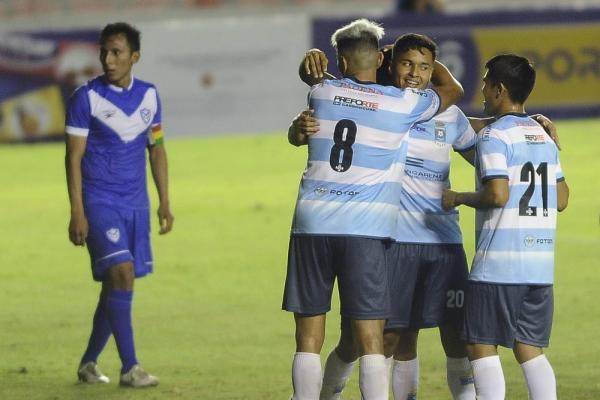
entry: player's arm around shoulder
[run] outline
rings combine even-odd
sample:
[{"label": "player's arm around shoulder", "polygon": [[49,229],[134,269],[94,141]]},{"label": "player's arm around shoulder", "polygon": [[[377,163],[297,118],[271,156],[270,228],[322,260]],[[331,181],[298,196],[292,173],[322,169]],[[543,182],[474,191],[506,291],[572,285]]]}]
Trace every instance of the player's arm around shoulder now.
[{"label": "player's arm around shoulder", "polygon": [[313,115],[314,111],[309,109],[303,111],[296,116],[292,122],[288,130],[288,142],[296,147],[308,144],[308,138],[319,131],[319,124],[317,120]]},{"label": "player's arm around shoulder", "polygon": [[317,48],[313,48],[306,53],[301,62],[299,68],[299,75],[301,80],[309,86],[313,86],[321,82],[325,79],[335,79],[337,78],[328,72],[327,73],[328,59],[325,53],[321,50]]},{"label": "player's arm around shoulder", "polygon": [[87,141],[87,137],[68,134],[65,134],[66,151],[65,152],[65,166],[68,192],[70,204],[70,218],[68,230],[70,241],[75,245],[80,246],[84,246],[88,233],[89,228],[83,205],[82,180],[81,162],[85,153]]},{"label": "player's arm around shoulder", "polygon": [[151,170],[154,182],[158,193],[159,201],[159,206],[157,212],[160,227],[159,234],[166,234],[172,230],[174,219],[170,209],[168,186],[168,166],[166,150],[164,144],[161,142],[153,144],[148,147]]}]

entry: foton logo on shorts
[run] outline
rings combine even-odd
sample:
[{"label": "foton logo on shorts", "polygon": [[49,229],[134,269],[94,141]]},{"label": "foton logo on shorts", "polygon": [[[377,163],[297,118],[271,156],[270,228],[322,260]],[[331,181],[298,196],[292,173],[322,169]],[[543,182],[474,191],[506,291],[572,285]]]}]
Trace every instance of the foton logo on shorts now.
[{"label": "foton logo on shorts", "polygon": [[348,97],[339,96],[335,96],[333,102],[334,105],[338,105],[350,107],[363,109],[373,111],[377,111],[378,107],[378,103],[374,102],[366,101],[359,99],[352,98]]}]

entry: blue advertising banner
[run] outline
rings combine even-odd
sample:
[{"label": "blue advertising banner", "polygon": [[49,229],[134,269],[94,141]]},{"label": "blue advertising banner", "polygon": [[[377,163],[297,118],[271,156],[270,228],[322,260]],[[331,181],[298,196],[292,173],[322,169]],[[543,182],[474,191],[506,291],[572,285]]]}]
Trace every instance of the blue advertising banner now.
[{"label": "blue advertising banner", "polygon": [[[439,47],[439,59],[450,68],[456,78],[460,80],[465,90],[465,95],[458,105],[469,115],[482,115],[481,81],[486,61],[497,54],[511,52],[525,56],[533,62],[537,72],[536,85],[527,103],[527,112],[542,112],[554,118],[588,117],[600,116],[600,40],[600,9],[580,11],[568,11],[564,10],[503,12],[457,15],[394,15],[379,19],[386,31],[382,45],[393,43],[398,36],[410,32],[425,34],[434,39]],[[332,19],[323,18],[313,21],[313,45],[327,52],[331,62],[330,70],[337,73],[334,51],[329,42],[332,33],[338,28],[356,18]]]},{"label": "blue advertising banner", "polygon": [[101,67],[98,59],[97,30],[70,31],[66,32],[8,32],[0,33],[0,142],[27,142],[62,138],[64,131],[64,115],[66,101],[75,88],[101,72]]}]

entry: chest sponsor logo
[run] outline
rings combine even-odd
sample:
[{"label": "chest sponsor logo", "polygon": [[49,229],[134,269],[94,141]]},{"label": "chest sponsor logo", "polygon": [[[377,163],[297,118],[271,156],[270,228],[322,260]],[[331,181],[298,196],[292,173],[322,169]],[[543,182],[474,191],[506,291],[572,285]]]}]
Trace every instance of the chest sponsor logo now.
[{"label": "chest sponsor logo", "polygon": [[149,109],[145,108],[144,108],[140,110],[140,114],[142,119],[146,124],[150,122],[151,116],[151,112]]},{"label": "chest sponsor logo", "polygon": [[545,135],[543,134],[525,134],[524,136],[527,144],[531,144],[533,145],[540,144],[544,144],[545,142]]},{"label": "chest sponsor logo", "polygon": [[120,232],[118,228],[112,228],[106,231],[106,235],[109,240],[114,243],[117,243],[120,237]]},{"label": "chest sponsor logo", "polygon": [[101,114],[102,115],[104,119],[109,119],[113,117],[116,113],[116,110],[104,110],[106,111],[102,111]]},{"label": "chest sponsor logo", "polygon": [[370,111],[377,111],[379,105],[377,102],[365,101],[365,100],[348,97],[340,96],[335,96],[333,100],[333,105],[349,107],[353,108],[357,108]]},{"label": "chest sponsor logo", "polygon": [[553,239],[549,238],[537,238],[533,236],[529,235],[524,238],[524,243],[526,247],[530,248],[535,246],[536,245],[552,245],[553,243]]}]

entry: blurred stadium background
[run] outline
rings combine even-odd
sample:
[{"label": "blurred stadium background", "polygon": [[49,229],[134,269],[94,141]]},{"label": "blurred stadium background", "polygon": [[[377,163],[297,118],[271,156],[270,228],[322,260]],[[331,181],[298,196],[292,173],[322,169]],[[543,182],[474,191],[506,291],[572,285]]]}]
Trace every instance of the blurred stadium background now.
[{"label": "blurred stadium background", "polygon": [[[198,399],[202,400],[285,399],[291,394],[290,366],[293,349],[293,320],[280,307],[290,222],[300,174],[305,163],[305,152],[288,145],[284,135],[290,120],[304,105],[307,88],[296,79],[299,60],[307,49],[317,45],[329,50],[328,37],[337,26],[362,15],[384,22],[387,43],[406,30],[428,33],[440,43],[441,57],[461,80],[467,92],[461,105],[467,112],[480,113],[479,91],[482,65],[494,52],[513,51],[526,54],[535,61],[540,75],[527,111],[542,111],[556,120],[564,149],[560,156],[572,191],[570,208],[559,218],[555,328],[548,353],[557,374],[559,397],[577,400],[600,399],[600,343],[597,338],[600,243],[598,232],[600,191],[595,183],[600,145],[600,0],[446,0],[443,13],[413,15],[396,13],[397,2],[389,0],[45,0],[0,0],[0,400],[106,399]],[[68,206],[64,176],[62,140],[65,102],[74,88],[100,72],[96,43],[98,32],[106,23],[120,20],[134,23],[142,32],[142,59],[133,72],[139,77],[156,83],[161,94],[171,173],[172,206],[176,219],[174,232],[164,237],[153,234],[157,276],[138,281],[134,312],[138,352],[146,367],[163,379],[157,390],[141,392],[121,391],[114,385],[95,388],[75,386],[75,367],[88,334],[98,289],[89,277],[87,252],[72,247],[67,238]],[[444,361],[435,330],[426,330],[420,342],[421,399],[447,399]],[[527,398],[521,374],[509,351],[502,353],[510,400]],[[460,160],[452,170],[452,184],[463,190],[472,189],[472,171]],[[473,213],[463,209],[460,218],[468,255],[473,255]],[[336,298],[330,315],[324,353],[332,348],[337,338],[339,318]],[[104,370],[114,380],[119,363],[113,343],[100,359]],[[354,378],[345,399],[359,399]]]},{"label": "blurred stadium background", "polygon": [[96,47],[97,32],[107,22],[126,20],[135,23],[143,33],[142,61],[136,68],[135,74],[158,84],[164,106],[164,124],[170,135],[188,135],[270,131],[281,129],[302,106],[306,89],[296,78],[297,64],[307,48],[318,46],[331,53],[329,38],[335,28],[355,17],[367,15],[382,22],[387,31],[384,43],[389,43],[406,30],[427,33],[440,44],[440,57],[463,83],[467,93],[460,105],[470,114],[479,113],[481,101],[479,91],[482,66],[490,56],[499,52],[514,51],[528,56],[535,62],[539,72],[538,83],[529,102],[529,111],[542,111],[553,117],[584,117],[600,115],[600,49],[597,39],[600,35],[600,0],[446,0],[443,12],[424,14],[396,13],[397,5],[393,0],[356,1],[352,0],[78,0],[2,0],[0,7],[0,142],[33,140],[62,136],[64,102],[74,88],[100,72]]}]

